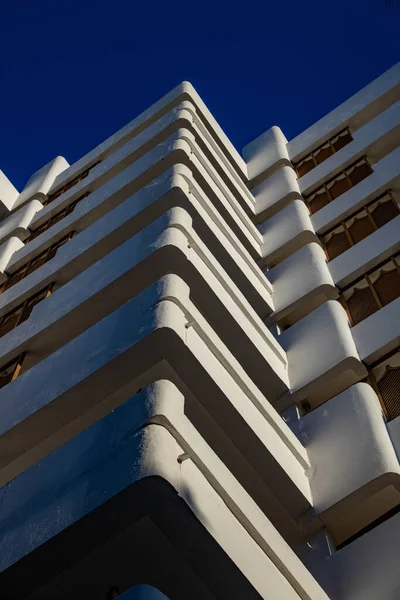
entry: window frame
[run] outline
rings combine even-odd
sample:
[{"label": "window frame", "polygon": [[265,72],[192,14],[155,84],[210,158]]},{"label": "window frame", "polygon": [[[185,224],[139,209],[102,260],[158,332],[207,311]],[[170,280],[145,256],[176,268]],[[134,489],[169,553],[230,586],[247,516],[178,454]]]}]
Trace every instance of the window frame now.
[{"label": "window frame", "polygon": [[[364,162],[368,165],[370,171],[369,176],[374,172],[370,163],[366,156],[362,156],[333,177],[324,183],[308,195],[303,195],[304,201],[309,211],[310,215],[316,214],[320,209],[314,212],[313,213],[310,204],[310,199],[314,200],[314,197],[318,195],[319,192],[324,191],[328,198],[328,204],[334,201],[344,193],[340,194],[333,199],[329,186],[338,180],[344,176],[346,180],[349,185],[348,191],[360,182],[353,184],[349,176],[348,171],[356,167],[359,163]],[[368,176],[361,180],[362,181],[368,177]]]},{"label": "window frame", "polygon": [[[383,268],[392,261],[400,277],[400,266],[398,261],[400,260],[400,253],[398,253],[389,257],[382,262],[366,272],[365,274],[357,279],[349,285],[342,289],[339,289],[340,293],[339,299],[347,314],[351,327],[352,327],[365,320],[366,317],[357,323],[355,325],[351,313],[348,307],[346,299],[344,297],[344,293],[350,289],[357,286],[357,284],[365,280],[377,305],[377,311],[391,303],[390,302],[384,305],[380,299],[378,294],[374,287],[374,284],[371,280],[370,275],[376,271]],[[375,313],[372,312],[370,316]]]},{"label": "window frame", "polygon": [[[56,253],[59,248],[69,241],[73,236],[75,232],[71,231],[56,242],[47,248],[41,253],[37,255],[30,260],[10,275],[9,278],[0,285],[0,294],[3,293],[21,281],[27,276],[26,273],[31,266],[37,261],[43,257],[45,257],[46,259],[43,264],[47,264],[45,263],[52,259],[47,258],[49,254],[56,249]],[[22,273],[22,277],[14,283],[8,284],[16,275]],[[43,265],[40,265],[38,268]]]},{"label": "window frame", "polygon": [[36,229],[31,231],[31,233],[28,238],[25,239],[24,243],[27,244],[49,229],[54,225],[59,222],[65,217],[70,214],[74,211],[77,204],[84,200],[91,192],[85,192],[84,194],[64,208],[60,211],[53,215],[46,221]]},{"label": "window frame", "polygon": [[6,321],[11,315],[21,309],[21,313],[18,318],[15,325],[9,331],[13,331],[16,327],[29,318],[30,315],[26,318],[21,321],[21,318],[25,310],[33,300],[42,294],[45,293],[44,297],[38,302],[34,306],[38,304],[43,300],[50,296],[51,293],[54,286],[54,282],[52,282],[33,295],[28,298],[22,303],[18,305],[11,310],[4,314],[0,316],[0,338],[4,337],[8,332],[4,334],[1,333],[1,328]]},{"label": "window frame", "polygon": [[[351,214],[321,235],[318,236],[324,249],[328,262],[329,262],[335,258],[330,258],[329,255],[324,238],[333,232],[338,228],[342,226],[350,245],[349,247],[355,246],[358,242],[354,242],[351,236],[351,232],[348,228],[346,224],[350,219],[355,218],[364,211],[366,211],[369,220],[372,224],[375,231],[379,230],[382,226],[377,225],[373,217],[373,212],[372,214],[368,208],[386,196],[388,196],[395,206],[400,215],[400,207],[394,197],[391,189],[389,189],[377,197],[369,202],[364,206]],[[346,251],[346,250],[337,255],[338,257]],[[372,231],[370,235],[375,232]]]},{"label": "window frame", "polygon": [[103,161],[99,160],[93,164],[70,181],[66,183],[54,192],[48,195],[46,199],[42,202],[43,206],[46,206],[62,195],[63,193],[67,191],[73,187],[78,183],[87,177],[91,171],[99,164]]},{"label": "window frame", "polygon": [[[342,134],[347,133],[349,134],[351,138],[349,142],[341,147],[343,148],[354,140],[352,133],[348,126],[342,130],[335,135],[330,138],[313,150],[307,155],[300,160],[292,163],[297,175],[299,179],[306,175],[330,157],[328,157],[321,162],[317,162],[315,155],[319,153],[328,143],[332,151],[331,156],[336,153],[342,148],[336,150],[333,144],[333,140],[340,137]],[[302,175],[299,175],[298,168],[305,162],[311,158],[314,166],[306,173]]]}]

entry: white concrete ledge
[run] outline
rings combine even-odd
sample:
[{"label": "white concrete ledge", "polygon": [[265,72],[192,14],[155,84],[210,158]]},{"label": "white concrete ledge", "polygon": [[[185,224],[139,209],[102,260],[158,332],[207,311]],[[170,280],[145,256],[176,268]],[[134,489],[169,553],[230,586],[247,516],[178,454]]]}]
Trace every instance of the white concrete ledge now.
[{"label": "white concrete ledge", "polygon": [[4,242],[0,246],[0,282],[6,281],[7,277],[5,271],[12,257],[16,252],[24,247],[23,243],[19,237],[14,236],[9,238]]},{"label": "white concrete ledge", "polygon": [[12,207],[14,209],[23,205],[27,202],[35,199],[43,201],[59,175],[64,173],[69,168],[69,164],[64,157],[58,156],[40,169],[32,175],[14,203]]},{"label": "white concrete ledge", "polygon": [[328,301],[285,331],[279,337],[279,341],[287,353],[291,391],[280,399],[276,406],[282,410],[293,404],[306,399],[312,407],[316,407],[366,376],[367,372],[358,354],[345,311],[338,301]]},{"label": "white concrete ledge", "polygon": [[[64,193],[44,210],[42,215],[38,216],[37,225],[47,215],[52,214],[56,208],[70,203],[77,199],[84,193],[95,190],[106,183],[125,168],[132,164],[134,169],[131,175],[132,193],[160,174],[164,170],[173,164],[184,163],[193,172],[193,176],[198,182],[236,233],[253,257],[258,257],[261,238],[246,212],[208,160],[200,148],[195,142],[195,138],[192,132],[185,128],[179,128],[167,137],[161,137],[161,141],[154,146],[155,131],[170,132],[163,122],[154,124],[150,131],[146,130],[137,137],[127,143],[91,170],[88,176]],[[179,112],[168,119],[175,122]],[[187,116],[189,111],[184,111]]]},{"label": "white concrete ledge", "polygon": [[194,104],[199,115],[216,142],[243,180],[247,181],[247,172],[246,165],[242,159],[211,114],[193,87],[189,82],[183,82],[117,132],[112,135],[75,163],[66,171],[57,178],[51,191],[55,191],[98,160],[103,160],[155,122],[183,101],[189,101]]},{"label": "white concrete ledge", "polygon": [[[35,307],[30,319],[7,335],[9,348],[20,337],[32,336],[26,343],[31,367],[0,391],[0,422],[2,429],[0,446],[5,445],[0,458],[0,476],[4,482],[92,423],[93,411],[112,394],[116,403],[124,402],[135,389],[153,381],[156,375],[173,380],[195,400],[189,412],[205,436],[214,443],[247,488],[252,489],[260,506],[281,524],[284,536],[296,536],[296,522],[309,508],[309,486],[306,471],[308,464],[305,451],[294,435],[254,384],[238,361],[189,299],[190,288],[178,277],[168,274],[110,314],[111,305],[103,306],[104,298],[112,299],[114,304],[123,301],[137,280],[138,272],[131,270],[130,278],[119,279],[120,285],[103,287],[109,278],[114,279],[115,262],[107,256],[108,265],[94,265],[86,274],[87,290],[82,298],[82,287],[78,278]],[[107,374],[111,363],[118,372],[118,392],[115,388],[115,378],[110,379]],[[95,301],[95,283],[104,289],[102,302]],[[51,341],[56,339],[61,348],[51,348]],[[268,365],[264,362],[264,376],[266,381]],[[99,269],[103,276],[104,282],[99,281]],[[88,395],[84,391],[89,384],[91,391]],[[121,250],[127,262],[130,256]],[[49,410],[54,417],[48,419]]]},{"label": "white concrete ledge", "polygon": [[257,186],[257,180],[265,177],[270,170],[285,165],[291,166],[287,148],[287,140],[279,127],[274,126],[244,147],[242,152],[247,165],[249,180],[255,180]]},{"label": "white concrete ledge", "polygon": [[[340,543],[392,509],[394,496],[386,493],[387,487],[395,485],[400,502],[400,466],[392,443],[389,436],[378,397],[368,383],[358,383],[331,399],[323,405],[304,417],[299,422],[299,435],[305,446],[312,466],[310,482],[313,499],[313,512],[316,519],[325,525],[336,542]],[[340,431],[340,443],[337,442]]]},{"label": "white concrete ledge", "polygon": [[[15,561],[24,547],[26,553],[86,515],[136,481],[155,476],[167,481],[185,501],[206,529],[251,583],[263,598],[274,600],[278,597],[308,600],[328,600],[325,594],[268,520],[193,426],[184,414],[185,397],[170,381],[157,381],[62,448],[45,459],[42,464],[37,465],[11,483],[3,496],[2,518],[8,522],[7,550],[2,559],[3,567]],[[18,545],[10,543],[20,533],[14,522],[15,511],[29,505],[24,492],[28,480],[31,494],[45,495],[48,499],[45,511],[37,511],[36,506],[29,504],[31,527],[35,534],[18,540]],[[69,494],[70,502],[77,509],[65,511],[60,506],[60,495],[66,471],[70,473],[71,486]],[[98,452],[89,451],[100,435],[104,441]],[[107,471],[107,489],[93,484],[103,479]],[[83,501],[89,481],[93,492]],[[46,515],[52,528],[43,527],[43,521]],[[58,504],[58,519],[50,518]],[[53,494],[46,494],[51,477]],[[169,538],[174,542],[176,537],[170,533]]]},{"label": "white concrete ledge", "polygon": [[[84,271],[85,264],[92,258],[93,241],[76,239],[63,247],[51,263],[43,265],[40,286],[44,286],[43,276],[60,286],[67,276],[70,280],[43,304],[34,308],[38,329],[30,323],[18,327],[3,338],[0,353],[5,363],[12,359],[10,352],[14,355],[22,352],[22,346],[40,356],[43,343],[50,352],[50,345],[61,344],[66,332],[53,333],[53,340],[28,343],[29,338],[39,335],[38,331],[46,327],[46,320],[54,324],[62,316],[64,323],[61,329],[67,329],[69,333],[80,324],[87,323],[100,308],[85,317],[76,317],[78,324],[66,327],[64,315],[76,307],[70,298],[76,296],[75,302],[82,302],[81,285],[86,291],[83,297],[87,300],[111,282],[106,278],[117,279],[128,269],[137,268],[138,273],[134,287],[126,290],[125,301],[135,291],[139,291],[162,274],[170,272],[181,274],[191,284],[193,296],[198,296],[197,304],[209,318],[213,311],[216,326],[221,323],[221,314],[215,313],[216,306],[225,307],[236,322],[236,326],[231,323],[222,336],[226,342],[230,339],[235,346],[232,350],[238,358],[242,355],[245,360],[250,359],[246,369],[250,373],[255,367],[259,386],[267,381],[267,371],[281,379],[278,389],[287,386],[286,357],[282,349],[248,303],[240,291],[219,264],[193,229],[190,215],[183,209],[179,207],[167,211],[164,215],[113,251],[96,263]],[[258,360],[254,355],[251,360],[249,349],[243,354],[244,347],[237,325],[253,337],[252,343],[257,354],[268,347],[267,353],[272,361],[270,369],[263,363],[256,367]],[[121,294],[113,291],[114,301],[110,304],[111,299],[102,301],[102,311],[112,310],[122,302]],[[268,388],[269,393],[280,393],[270,381]],[[37,316],[43,311],[44,322]],[[206,286],[200,284],[199,274]],[[213,297],[209,297],[208,290],[213,291]],[[19,294],[17,298],[20,303],[23,297]],[[72,266],[79,261],[81,266]],[[143,269],[149,271],[144,275]]]},{"label": "white concrete ledge", "polygon": [[264,221],[286,206],[291,201],[297,199],[302,199],[298,184],[296,175],[292,167],[284,165],[280,167],[260,184],[252,190],[255,198],[255,204],[256,220],[260,222]]},{"label": "white concrete ledge", "polygon": [[277,323],[283,328],[287,328],[314,310],[320,305],[328,300],[338,298],[338,292],[335,286],[326,263],[326,256],[319,244],[309,243],[268,271],[268,276],[273,286],[274,292],[273,296],[274,306],[274,311],[267,320],[266,324]]},{"label": "white concrete ledge", "polygon": [[259,266],[271,268],[307,244],[313,242],[320,243],[313,229],[307,207],[302,200],[295,200],[258,227],[263,237],[263,243],[261,247],[262,258]]},{"label": "white concrete ledge", "polygon": [[[189,213],[193,221],[194,227],[215,257],[238,286],[258,314],[263,317],[270,313],[273,307],[271,298],[272,287],[265,276],[248,254],[206,196],[192,179],[190,171],[182,165],[177,165],[149,183],[141,190],[123,202],[122,201],[130,191],[131,167],[104,186],[84,199],[71,214],[23,247],[19,246],[14,254],[7,252],[7,272],[12,273],[72,230],[80,234],[80,243],[87,249],[92,248],[86,259],[82,250],[78,260],[74,260],[74,268],[68,267],[69,276],[76,274],[97,259],[156,219],[172,206],[181,206]],[[17,297],[19,301],[43,282],[43,273],[49,274],[45,268],[15,285],[0,297],[0,306],[10,308]],[[54,270],[57,263],[53,262],[52,273],[57,275],[57,281],[65,281],[64,274]],[[75,242],[74,238],[69,244],[69,248],[72,253]]]},{"label": "white concrete ledge", "polygon": [[23,242],[30,234],[29,226],[36,213],[42,210],[43,206],[39,200],[33,200],[28,202],[22,207],[11,214],[0,223],[0,244],[13,236],[18,237]]}]

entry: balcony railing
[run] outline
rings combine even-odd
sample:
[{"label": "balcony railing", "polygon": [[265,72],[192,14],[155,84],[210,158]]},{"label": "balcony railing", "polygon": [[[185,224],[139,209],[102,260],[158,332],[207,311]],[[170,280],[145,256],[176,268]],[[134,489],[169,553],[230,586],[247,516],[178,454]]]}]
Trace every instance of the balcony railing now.
[{"label": "balcony railing", "polygon": [[369,368],[369,376],[370,382],[379,397],[383,410],[388,421],[393,420],[400,415],[400,349],[396,350],[374,364]]},{"label": "balcony railing", "polygon": [[311,153],[301,160],[292,164],[299,178],[306,174],[353,140],[352,136],[349,129],[345,129],[335,136],[311,152]]},{"label": "balcony railing", "polygon": [[383,195],[369,203],[364,207],[351,215],[322,236],[320,238],[323,244],[328,260],[332,260],[377,230],[400,214],[400,208],[389,189]]},{"label": "balcony railing", "polygon": [[314,214],[325,206],[369,176],[373,171],[367,159],[364,157],[337,175],[308,196],[304,196],[304,200],[309,209],[310,213]]},{"label": "balcony railing", "polygon": [[377,268],[366,274],[356,282],[341,292],[341,301],[347,312],[351,325],[353,326],[359,323],[400,296],[400,257],[396,256],[387,261]]}]

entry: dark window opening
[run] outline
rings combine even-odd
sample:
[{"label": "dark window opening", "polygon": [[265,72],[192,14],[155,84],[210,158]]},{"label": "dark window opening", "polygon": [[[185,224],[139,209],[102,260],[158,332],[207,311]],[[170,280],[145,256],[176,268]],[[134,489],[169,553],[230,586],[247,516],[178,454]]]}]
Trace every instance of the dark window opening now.
[{"label": "dark window opening", "polygon": [[12,274],[9,277],[0,287],[0,293],[4,292],[36,270],[54,257],[58,249],[70,240],[73,236],[73,232],[69,233],[36,257],[32,259]]},{"label": "dark window opening", "polygon": [[354,164],[350,166],[312,193],[304,197],[305,202],[308,207],[311,214],[314,214],[324,206],[331,202],[369,176],[373,171],[365,156]]},{"label": "dark window opening", "polygon": [[35,306],[50,295],[53,284],[51,284],[6,314],[0,317],[0,337],[5,335],[29,318],[32,311]]},{"label": "dark window opening", "polygon": [[60,188],[55,192],[49,195],[48,195],[47,199],[43,202],[44,207],[49,204],[64,193],[73,187],[78,183],[87,177],[92,169],[98,165],[102,161],[98,161],[89,168],[81,173],[72,180]]},{"label": "dark window opening", "polygon": [[304,158],[293,164],[295,170],[299,178],[310,172],[314,168],[326,160],[335,153],[352,141],[353,139],[349,129],[346,129],[341,132],[314,150]]},{"label": "dark window opening", "polygon": [[0,389],[7,385],[9,383],[17,378],[20,372],[22,364],[25,354],[22,354],[8,363],[3,367],[0,368]]},{"label": "dark window opening", "polygon": [[87,192],[66,207],[37,228],[31,234],[25,241],[25,245],[47,230],[55,224],[60,221],[66,216],[73,212],[78,203],[80,202],[90,194]]},{"label": "dark window opening", "polygon": [[380,197],[370,202],[365,206],[341,222],[332,229],[320,237],[326,252],[328,260],[332,260],[362,240],[370,235],[400,214],[400,208],[389,189]]},{"label": "dark window opening", "polygon": [[353,326],[359,323],[400,296],[400,257],[396,256],[387,261],[377,268],[367,273],[353,284],[342,291],[340,297],[343,305],[347,312],[351,325]]}]

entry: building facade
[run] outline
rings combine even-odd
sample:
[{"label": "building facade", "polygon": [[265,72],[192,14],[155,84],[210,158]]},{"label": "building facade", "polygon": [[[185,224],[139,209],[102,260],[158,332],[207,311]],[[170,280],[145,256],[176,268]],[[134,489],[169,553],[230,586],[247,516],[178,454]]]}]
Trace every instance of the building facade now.
[{"label": "building facade", "polygon": [[191,85],[183,83],[72,166],[59,156],[34,174],[20,193],[1,172],[0,191],[0,597],[6,599],[169,600],[397,600],[400,596],[400,463],[400,68],[398,64],[289,143],[277,126],[267,131],[238,154]]}]

